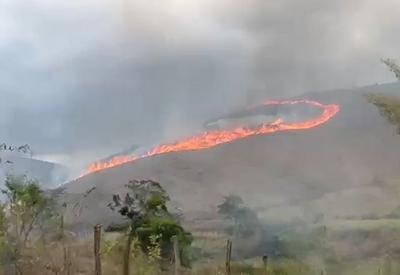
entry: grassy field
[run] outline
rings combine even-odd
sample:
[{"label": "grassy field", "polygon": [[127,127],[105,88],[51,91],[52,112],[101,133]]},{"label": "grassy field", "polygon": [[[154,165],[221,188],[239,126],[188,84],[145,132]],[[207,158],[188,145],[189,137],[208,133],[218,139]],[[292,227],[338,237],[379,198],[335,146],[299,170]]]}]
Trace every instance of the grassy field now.
[{"label": "grassy field", "polygon": [[[267,267],[268,275],[319,275],[323,274],[342,275],[392,275],[400,274],[400,220],[392,219],[338,219],[319,224],[306,225],[303,223],[297,227],[292,224],[285,226],[276,226],[282,230],[267,234],[269,237],[259,244],[267,253],[269,257]],[[19,262],[20,274],[34,275],[59,274],[77,274],[93,274],[94,270],[93,249],[93,239],[91,235],[84,237],[71,236],[64,242],[56,241],[42,245],[38,242],[24,253],[23,261]],[[190,252],[192,263],[191,268],[183,268],[180,274],[195,274],[202,275],[225,274],[225,248],[227,239],[232,237],[225,233],[211,228],[197,231],[192,227],[194,240]],[[125,240],[123,236],[117,233],[103,233],[101,253],[103,274],[122,274],[124,246]],[[133,249],[131,259],[131,275],[143,275],[172,274],[175,266],[170,262],[160,262],[157,255],[145,256],[137,249]],[[233,249],[232,274],[266,274],[262,259],[262,253],[245,257],[239,254],[241,244],[246,241],[233,238]],[[11,267],[3,265],[2,275]],[[255,251],[262,251],[259,247],[255,247]]]}]

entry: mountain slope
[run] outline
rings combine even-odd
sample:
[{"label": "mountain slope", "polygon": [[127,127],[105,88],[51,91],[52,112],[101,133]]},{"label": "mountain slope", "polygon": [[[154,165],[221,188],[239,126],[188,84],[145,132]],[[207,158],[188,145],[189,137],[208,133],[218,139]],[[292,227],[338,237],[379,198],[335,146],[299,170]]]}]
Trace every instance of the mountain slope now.
[{"label": "mountain slope", "polygon": [[3,152],[0,156],[3,160],[3,162],[0,166],[0,181],[3,183],[5,175],[10,174],[21,174],[25,175],[29,178],[37,180],[41,183],[44,188],[54,188],[55,185],[65,181],[67,178],[67,172],[66,168],[61,165],[36,159],[23,155],[17,154],[13,154],[9,153],[7,154]]},{"label": "mountain slope", "polygon": [[[223,196],[231,194],[239,194],[247,204],[258,209],[262,217],[273,219],[289,219],[311,216],[322,213],[328,216],[340,216],[373,214],[386,214],[398,205],[397,191],[399,186],[396,181],[400,176],[398,165],[400,158],[400,138],[392,127],[379,114],[375,107],[367,102],[363,94],[373,92],[394,94],[400,87],[397,83],[367,87],[358,89],[304,94],[301,98],[318,100],[325,104],[334,103],[340,104],[341,112],[331,121],[321,127],[305,131],[286,132],[250,138],[203,151],[162,155],[141,160],[78,179],[65,186],[65,199],[73,204],[79,199],[80,211],[74,217],[76,221],[87,221],[89,225],[99,222],[107,223],[116,215],[105,207],[114,193],[123,194],[125,184],[131,179],[151,179],[161,182],[176,203],[188,214],[200,211],[211,212],[221,201]],[[81,194],[95,186],[94,190],[84,198]]]}]

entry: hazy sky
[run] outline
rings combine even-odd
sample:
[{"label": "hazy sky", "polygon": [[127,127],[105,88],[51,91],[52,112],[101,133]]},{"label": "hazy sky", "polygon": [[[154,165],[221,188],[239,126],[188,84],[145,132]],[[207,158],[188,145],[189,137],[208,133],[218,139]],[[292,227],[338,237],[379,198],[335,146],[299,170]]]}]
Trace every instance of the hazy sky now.
[{"label": "hazy sky", "polygon": [[79,160],[83,162],[135,144],[146,144],[187,135],[198,129],[202,121],[213,115],[261,98],[283,98],[309,91],[358,86],[381,82],[394,81],[393,77],[379,61],[381,57],[398,57],[400,53],[400,0],[338,0],[332,1],[310,0],[271,1],[261,0],[75,0],[1,0],[0,6],[0,139],[14,144],[29,143],[37,154],[61,161]]}]

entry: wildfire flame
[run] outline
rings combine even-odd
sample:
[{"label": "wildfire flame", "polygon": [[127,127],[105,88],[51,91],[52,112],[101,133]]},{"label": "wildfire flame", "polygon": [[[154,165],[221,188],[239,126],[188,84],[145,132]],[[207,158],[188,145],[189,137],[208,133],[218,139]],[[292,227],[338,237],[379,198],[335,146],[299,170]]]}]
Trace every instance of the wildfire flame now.
[{"label": "wildfire flame", "polygon": [[251,136],[268,134],[276,132],[294,130],[304,130],[313,128],[321,125],[327,122],[335,116],[340,111],[340,107],[335,104],[325,105],[316,101],[306,100],[288,100],[286,101],[268,101],[263,104],[264,106],[279,105],[284,105],[307,104],[322,109],[322,113],[319,117],[313,118],[305,121],[293,123],[287,123],[282,119],[278,119],[273,123],[265,123],[257,128],[240,127],[230,130],[213,130],[178,141],[174,143],[157,146],[141,156],[117,156],[106,162],[96,162],[91,164],[83,174],[83,176],[104,170],[143,158],[174,152],[194,151],[206,149],[214,147],[218,145],[231,142]]}]

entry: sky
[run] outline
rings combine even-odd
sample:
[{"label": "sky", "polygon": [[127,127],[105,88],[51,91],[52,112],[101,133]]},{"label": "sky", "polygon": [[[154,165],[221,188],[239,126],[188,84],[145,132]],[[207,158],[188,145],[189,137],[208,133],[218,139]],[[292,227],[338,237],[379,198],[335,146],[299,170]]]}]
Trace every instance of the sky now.
[{"label": "sky", "polygon": [[137,144],[145,146],[190,135],[197,131],[203,122],[209,118],[250,103],[272,98],[286,98],[310,91],[338,89],[394,81],[394,77],[379,60],[383,57],[397,58],[400,54],[400,0],[341,0],[331,1],[309,0],[152,0],[1,0],[0,6],[0,141],[16,144],[29,143],[37,157],[66,164],[76,163],[80,165]]}]

